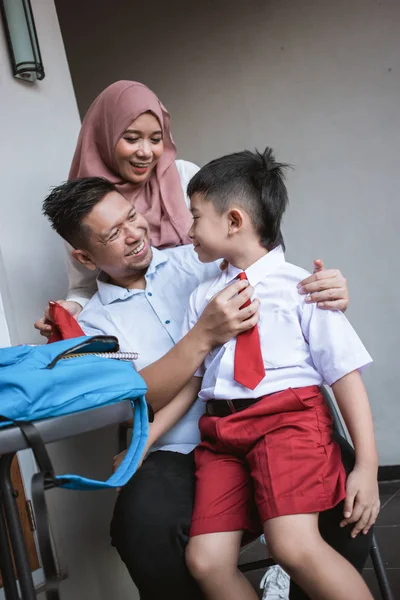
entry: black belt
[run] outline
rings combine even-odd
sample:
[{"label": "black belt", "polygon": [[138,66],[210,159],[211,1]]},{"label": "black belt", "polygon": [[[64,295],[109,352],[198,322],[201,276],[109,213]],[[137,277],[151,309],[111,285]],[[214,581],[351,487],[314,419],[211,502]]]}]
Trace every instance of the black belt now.
[{"label": "black belt", "polygon": [[260,400],[266,396],[259,397],[261,398],[245,399],[221,400],[210,400],[206,402],[206,414],[209,416],[224,417],[236,412],[239,412],[247,408],[260,401]]}]

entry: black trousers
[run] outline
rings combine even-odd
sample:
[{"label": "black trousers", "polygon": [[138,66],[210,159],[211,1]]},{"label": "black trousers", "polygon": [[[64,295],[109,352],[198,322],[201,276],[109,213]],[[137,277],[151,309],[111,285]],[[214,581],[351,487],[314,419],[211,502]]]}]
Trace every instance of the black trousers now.
[{"label": "black trousers", "polygon": [[[185,559],[185,547],[187,543],[195,491],[195,467],[193,453],[187,455],[171,452],[158,451],[150,455],[139,470],[121,491],[117,500],[111,525],[112,542],[116,547],[140,593],[141,600],[157,600],[161,598],[176,600],[203,600],[202,594],[186,568]],[[339,528],[343,513],[343,503],[335,508],[320,514],[319,523],[321,535],[329,544],[345,557],[361,572],[368,556],[371,543],[371,531],[367,536],[359,534],[355,540],[350,537],[351,527]],[[338,440],[342,450],[342,459],[347,472],[352,469],[354,460],[352,450],[345,440]],[[291,581],[290,600],[304,600],[308,598],[295,583]]]}]

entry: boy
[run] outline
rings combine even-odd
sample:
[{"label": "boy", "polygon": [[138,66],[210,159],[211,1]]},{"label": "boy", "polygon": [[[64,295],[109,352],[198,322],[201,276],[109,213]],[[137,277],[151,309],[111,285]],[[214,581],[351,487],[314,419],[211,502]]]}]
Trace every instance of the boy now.
[{"label": "boy", "polygon": [[[196,375],[203,379],[189,383],[187,390],[191,394],[201,387],[200,396],[206,403],[206,413],[199,421],[202,442],[196,449],[196,497],[186,558],[190,570],[209,600],[249,600],[257,598],[250,585],[236,568],[243,533],[260,534],[262,525],[270,552],[312,599],[335,600],[364,600],[373,599],[361,577],[350,564],[324,542],[318,531],[318,513],[334,506],[346,497],[343,525],[357,521],[352,533],[367,532],[376,519],[379,509],[377,478],[377,454],[368,399],[358,371],[372,360],[342,312],[322,312],[298,294],[297,286],[304,277],[304,270],[285,262],[281,222],[287,203],[287,194],[283,174],[285,165],[276,162],[272,150],[267,148],[263,154],[246,151],[226,156],[209,163],[194,176],[188,188],[194,222],[189,234],[201,262],[225,259],[229,267],[214,279],[201,284],[192,294],[186,320],[185,332],[195,324],[207,304],[216,293],[239,278],[248,278],[261,304],[259,325],[211,352]],[[318,387],[325,381],[332,387],[355,446],[356,464],[346,483],[338,446],[331,438],[331,418]]]}]

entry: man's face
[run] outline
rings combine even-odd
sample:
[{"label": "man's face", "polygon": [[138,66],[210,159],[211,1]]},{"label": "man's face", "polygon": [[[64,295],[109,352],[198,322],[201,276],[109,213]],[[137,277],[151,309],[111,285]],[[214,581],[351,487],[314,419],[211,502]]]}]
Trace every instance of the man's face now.
[{"label": "man's face", "polygon": [[101,200],[83,220],[82,224],[87,230],[87,250],[81,253],[89,258],[89,262],[83,263],[90,268],[98,267],[109,275],[112,279],[117,280],[136,276],[141,277],[148,267],[152,258],[152,252],[149,239],[149,226],[144,217],[137,213],[135,208],[119,192],[110,192]]}]

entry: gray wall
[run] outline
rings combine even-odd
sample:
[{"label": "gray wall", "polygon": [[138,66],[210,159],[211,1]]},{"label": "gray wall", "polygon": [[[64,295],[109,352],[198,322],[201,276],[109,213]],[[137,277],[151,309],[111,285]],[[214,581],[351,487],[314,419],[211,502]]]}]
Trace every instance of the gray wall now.
[{"label": "gray wall", "polygon": [[313,257],[322,257],[328,266],[339,267],[348,278],[351,300],[348,315],[375,359],[375,365],[364,375],[373,408],[381,465],[400,463],[400,406],[398,395],[399,343],[399,238],[397,230],[400,223],[398,166],[400,75],[400,3],[396,0],[245,0],[206,0],[188,5],[187,0],[141,3],[112,0],[56,0],[79,107],[83,115],[94,98],[107,84],[122,78],[139,80],[154,88],[172,114],[173,132],[181,157],[202,163],[225,152],[269,144],[275,148],[279,159],[292,163],[296,168],[289,178],[291,205],[285,224],[289,259],[311,270]]},{"label": "gray wall", "polygon": [[[5,315],[13,344],[43,342],[33,328],[33,322],[42,314],[48,299],[64,297],[67,285],[62,244],[41,215],[41,203],[50,187],[66,180],[80,125],[80,120],[54,4],[48,0],[31,0],[46,73],[44,80],[33,85],[13,79],[1,22],[0,27],[0,169],[1,184],[0,205],[0,298],[4,302]],[[75,493],[67,491],[54,491],[49,493],[55,539],[69,571],[69,577],[62,585],[62,598],[69,600],[108,600],[112,598],[136,598],[134,587],[123,565],[109,542],[108,530],[116,492],[92,493]],[[106,478],[111,472],[112,458],[116,450],[116,432],[108,430],[53,445],[51,451],[58,473],[80,472],[89,476]],[[0,303],[0,342],[5,345],[9,344],[8,332],[4,322],[3,308]]]}]

